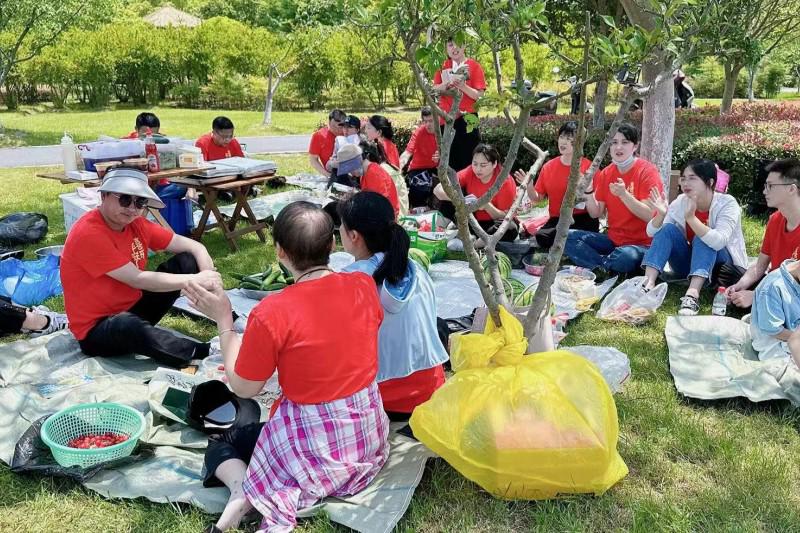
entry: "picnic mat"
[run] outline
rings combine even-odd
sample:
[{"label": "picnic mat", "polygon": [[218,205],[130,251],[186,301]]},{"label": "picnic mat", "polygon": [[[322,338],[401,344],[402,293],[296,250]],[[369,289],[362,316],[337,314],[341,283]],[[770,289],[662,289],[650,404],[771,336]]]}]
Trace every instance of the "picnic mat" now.
[{"label": "picnic mat", "polygon": [[760,361],[756,352],[752,349],[749,325],[740,320],[728,317],[706,316],[674,316],[668,318],[665,333],[669,351],[670,370],[677,390],[685,396],[706,400],[739,397],[744,397],[754,402],[770,400],[789,400],[795,405],[800,405],[800,372],[790,358],[773,359]]},{"label": "picnic mat", "polygon": [[[10,465],[18,439],[36,419],[65,407],[84,402],[109,401],[127,404],[145,413],[147,427],[141,441],[154,447],[154,455],[140,461],[100,472],[84,483],[86,487],[110,498],[146,498],[152,501],[189,503],[211,513],[221,512],[229,496],[226,488],[202,488],[203,455],[207,440],[204,435],[153,411],[150,407],[158,397],[159,381],[170,380],[175,371],[160,369],[149,358],[123,357],[110,359],[88,358],[81,353],[77,342],[69,332],[59,332],[51,335],[0,345],[0,459]],[[390,532],[404,514],[423,473],[426,460],[434,455],[420,443],[392,431],[390,456],[386,465],[372,484],[359,494],[346,498],[328,498],[315,507],[304,510],[299,516],[308,516],[322,510],[334,521],[361,532]],[[187,382],[203,378],[184,374]]]}]

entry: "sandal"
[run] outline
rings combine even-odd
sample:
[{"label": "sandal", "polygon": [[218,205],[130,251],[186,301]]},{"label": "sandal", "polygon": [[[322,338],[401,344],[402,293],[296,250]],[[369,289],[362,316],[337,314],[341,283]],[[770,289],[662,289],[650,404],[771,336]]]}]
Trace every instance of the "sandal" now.
[{"label": "sandal", "polygon": [[698,315],[700,308],[698,300],[696,297],[690,295],[686,295],[680,298],[681,305],[679,309],[678,314],[682,316],[694,316]]}]

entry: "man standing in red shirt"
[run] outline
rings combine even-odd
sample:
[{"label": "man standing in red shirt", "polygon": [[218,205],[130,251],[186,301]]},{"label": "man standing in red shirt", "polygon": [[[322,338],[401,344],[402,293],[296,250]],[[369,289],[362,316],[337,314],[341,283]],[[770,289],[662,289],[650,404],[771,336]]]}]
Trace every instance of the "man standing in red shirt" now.
[{"label": "man standing in red shirt", "polygon": [[657,168],[651,163],[635,156],[639,143],[639,131],[636,126],[626,123],[620,126],[612,141],[611,150],[612,163],[595,176],[596,189],[586,191],[586,209],[592,217],[599,218],[607,212],[608,230],[606,234],[582,230],[569,230],[564,252],[576,266],[608,272],[630,273],[638,270],[645,253],[652,240],[647,234],[646,227],[652,216],[653,209],[646,203],[653,188],[663,193],[663,185]]},{"label": "man standing in red shirt", "polygon": [[[473,151],[481,141],[480,133],[477,127],[468,133],[464,114],[472,114],[476,116],[475,104],[482,96],[486,88],[485,76],[482,67],[474,60],[465,56],[465,46],[459,46],[452,38],[447,41],[447,51],[448,59],[443,63],[442,68],[435,73],[433,89],[439,93],[453,90],[457,90],[463,93],[459,105],[459,112],[454,124],[455,130],[455,136],[450,149],[449,166],[458,172],[471,164]],[[453,103],[453,97],[442,93],[439,98],[439,105],[445,112],[449,112]]]},{"label": "man standing in red shirt", "polygon": [[409,189],[409,203],[411,208],[429,206],[438,170],[439,152],[435,132],[435,123],[430,106],[421,108],[421,124],[413,133],[405,150],[400,158],[400,167],[404,168],[408,165],[406,179]]},{"label": "man standing in red shirt", "polygon": [[333,155],[336,137],[340,135],[345,135],[345,130],[348,125],[348,116],[343,110],[335,109],[329,113],[329,121],[327,126],[324,126],[312,134],[308,151],[309,157],[309,163],[316,173],[330,178],[331,173],[326,169],[326,165]]},{"label": "man standing in red shirt", "polygon": [[201,149],[205,161],[213,161],[233,157],[244,157],[243,151],[239,143],[234,137],[234,125],[228,117],[220,116],[214,119],[212,123],[212,132],[204,135],[197,139],[195,146]]},{"label": "man standing in red shirt", "polygon": [[720,286],[727,286],[730,302],[740,308],[748,308],[752,305],[755,287],[769,270],[777,269],[786,259],[800,259],[800,159],[784,159],[773,162],[765,168],[768,173],[763,192],[768,206],[778,210],[770,216],[766,228],[761,250],[755,263],[744,272],[730,267],[720,269],[719,276]]},{"label": "man standing in red shirt", "polygon": [[[163,208],[164,204],[150,188],[145,174],[129,168],[110,171],[100,188],[102,204],[79,219],[68,234],[61,260],[61,274],[66,312],[70,326],[84,353],[90,356],[114,356],[130,354],[143,354],[169,366],[184,367],[193,359],[204,359],[209,353],[209,343],[200,343],[155,326],[171,307],[191,279],[210,289],[221,285],[221,277],[214,269],[213,261],[202,244],[174,233],[144,218],[143,211],[147,206]],[[147,270],[148,250],[165,250],[176,255],[162,264],[154,271]]]}]

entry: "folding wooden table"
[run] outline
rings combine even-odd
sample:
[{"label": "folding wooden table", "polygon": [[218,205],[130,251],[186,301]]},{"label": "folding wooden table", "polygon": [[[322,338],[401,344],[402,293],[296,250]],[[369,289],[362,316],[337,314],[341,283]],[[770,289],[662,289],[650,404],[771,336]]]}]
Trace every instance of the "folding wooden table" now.
[{"label": "folding wooden table", "polygon": [[[202,193],[205,199],[205,205],[200,219],[197,226],[191,234],[192,238],[199,241],[205,231],[216,228],[221,230],[232,251],[238,251],[236,238],[244,234],[255,232],[262,242],[266,242],[265,223],[259,222],[247,201],[247,196],[252,187],[279,178],[273,173],[241,179],[236,176],[205,178],[195,176],[170,178],[170,182],[193,188]],[[219,193],[226,191],[234,194],[236,203],[233,213],[229,221],[225,222],[217,204]],[[249,224],[245,227],[237,229],[237,223],[243,219]],[[209,216],[213,213],[216,220],[212,225],[208,223]]]}]

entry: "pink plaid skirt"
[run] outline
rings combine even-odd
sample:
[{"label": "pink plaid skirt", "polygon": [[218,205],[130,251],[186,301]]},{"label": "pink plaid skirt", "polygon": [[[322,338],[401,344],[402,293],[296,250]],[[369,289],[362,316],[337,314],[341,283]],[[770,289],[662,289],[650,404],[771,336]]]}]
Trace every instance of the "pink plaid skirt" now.
[{"label": "pink plaid skirt", "polygon": [[388,438],[389,422],[384,412],[377,385],[373,382],[370,386],[342,399],[320,404],[298,404],[284,398],[261,432],[248,468],[243,486],[246,497],[263,516],[259,531],[274,533],[291,531],[296,526],[296,511],[312,505],[324,497],[352,495],[364,489],[380,471],[389,454]]}]

